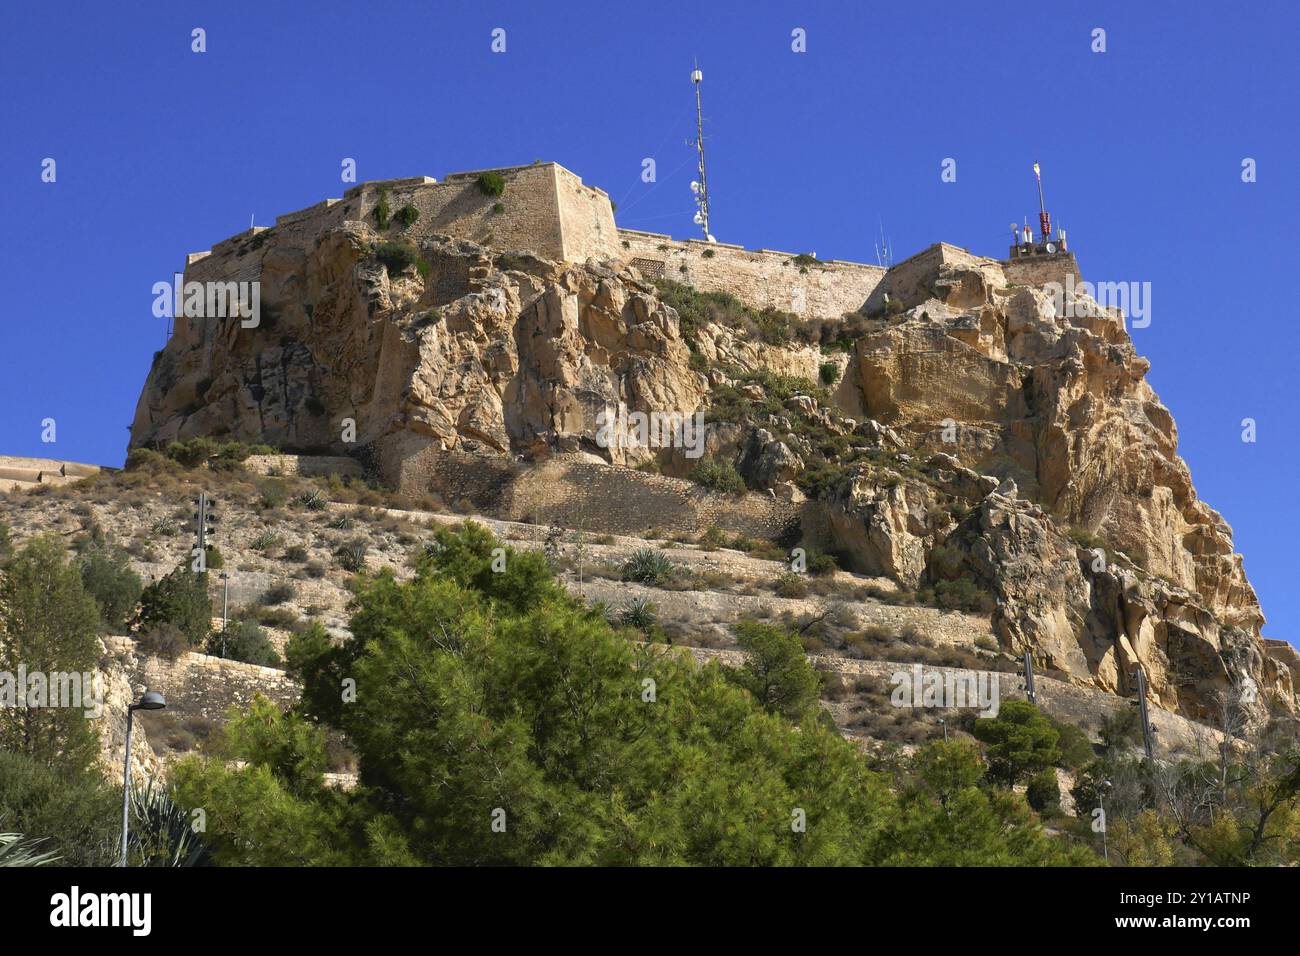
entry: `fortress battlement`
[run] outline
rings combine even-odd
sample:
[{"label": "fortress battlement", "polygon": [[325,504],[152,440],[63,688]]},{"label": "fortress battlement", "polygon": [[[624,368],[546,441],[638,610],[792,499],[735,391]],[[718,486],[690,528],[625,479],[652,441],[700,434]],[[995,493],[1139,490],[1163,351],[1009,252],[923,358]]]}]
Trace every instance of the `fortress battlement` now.
[{"label": "fortress battlement", "polygon": [[[673,280],[706,292],[727,292],[756,309],[772,308],[806,317],[832,317],[876,306],[886,293],[910,300],[921,294],[936,267],[958,262],[979,267],[993,284],[1042,285],[1079,271],[1072,253],[996,260],[939,242],[890,267],[840,260],[818,260],[809,255],[693,239],[675,239],[666,234],[617,228],[609,196],[557,163],[540,163],[451,173],[440,180],[427,176],[368,181],[351,187],[341,196],[277,217],[274,227],[253,227],[186,258],[186,281],[252,281],[260,275],[264,243],[272,233],[277,247],[309,251],[322,233],[347,221],[365,221],[378,228],[377,209],[385,203],[391,220],[382,233],[415,240],[435,235],[467,239],[495,249],[530,252],[555,261],[623,260],[650,280]],[[488,172],[500,178],[503,188],[498,196],[480,187],[480,178]],[[414,209],[415,219],[406,226],[395,221],[399,210]]]}]

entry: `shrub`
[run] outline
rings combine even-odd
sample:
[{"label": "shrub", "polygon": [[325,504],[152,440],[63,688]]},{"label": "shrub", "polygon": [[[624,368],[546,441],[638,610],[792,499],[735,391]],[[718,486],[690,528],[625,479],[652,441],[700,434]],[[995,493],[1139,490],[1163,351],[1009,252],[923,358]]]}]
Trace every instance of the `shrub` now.
[{"label": "shrub", "polygon": [[839,380],[840,370],[838,364],[830,362],[820,364],[819,371],[819,376],[822,383],[828,386],[835,384]]},{"label": "shrub", "polygon": [[308,557],[307,549],[301,545],[292,545],[284,551],[282,556],[284,560],[296,562],[305,562]]},{"label": "shrub", "polygon": [[166,456],[188,468],[192,468],[205,463],[216,455],[218,446],[212,439],[205,437],[196,437],[183,442],[177,441],[171,442],[166,449]]},{"label": "shrub", "polygon": [[83,551],[79,559],[80,571],[83,586],[99,605],[104,628],[110,632],[122,629],[134,612],[143,590],[143,583],[137,574],[130,568],[127,553],[124,549],[107,543],[93,545]]},{"label": "shrub", "polygon": [[388,201],[388,190],[382,187],[379,191],[379,198],[374,213],[378,227],[381,231],[387,229],[391,220],[391,207]]},{"label": "shrub", "polygon": [[418,247],[413,243],[407,240],[381,242],[375,246],[375,257],[383,264],[390,275],[396,275],[413,265],[419,265],[422,261]]},{"label": "shrub", "polygon": [[964,577],[953,580],[941,580],[932,588],[922,592],[920,597],[927,602],[942,608],[978,612],[991,611],[995,605],[995,598],[969,578]]},{"label": "shrub", "polygon": [[478,176],[477,183],[478,187],[483,195],[490,196],[500,196],[504,193],[505,181],[501,174],[494,172],[483,172]]},{"label": "shrub", "polygon": [[170,623],[161,623],[146,631],[142,631],[136,642],[139,649],[146,655],[159,657],[169,661],[175,661],[181,654],[191,650],[191,643],[178,627]]},{"label": "shrub", "polygon": [[719,462],[707,455],[691,470],[687,477],[698,484],[713,491],[736,495],[743,494],[746,489],[744,480],[731,462]]},{"label": "shrub", "polygon": [[141,447],[132,449],[127,455],[124,467],[125,471],[143,470],[155,473],[164,469],[174,467],[173,462],[163,454],[151,449]]},{"label": "shrub", "polygon": [[146,630],[164,624],[174,624],[194,646],[202,645],[210,631],[212,612],[205,576],[190,571],[189,564],[183,562],[165,577],[147,586],[141,595],[140,626]]},{"label": "shrub", "polygon": [[408,228],[416,222],[419,217],[419,210],[414,206],[410,204],[406,204],[396,213],[395,220],[404,228]]},{"label": "shrub", "polygon": [[260,503],[264,509],[273,510],[282,506],[288,501],[289,495],[288,487],[282,479],[272,478],[261,483],[259,490],[259,497]]},{"label": "shrub", "polygon": [[255,621],[240,621],[231,623],[226,633],[216,632],[210,636],[207,643],[208,654],[225,658],[268,667],[278,666],[281,662],[279,657],[264,630]]},{"label": "shrub", "polygon": [[1051,814],[1059,811],[1061,795],[1058,781],[1055,771],[1051,769],[1045,769],[1035,774],[1030,779],[1027,786],[1026,797],[1028,803],[1033,809],[1041,814]]},{"label": "shrub", "polygon": [[222,553],[216,545],[205,545],[205,560],[204,567],[209,570],[218,570],[224,567],[224,559]]},{"label": "shrub", "polygon": [[1058,765],[1068,769],[1076,770],[1092,762],[1096,756],[1093,747],[1086,734],[1077,726],[1052,719],[1052,723],[1059,733],[1059,748],[1061,752],[1061,759]]},{"label": "shrub", "polygon": [[777,579],[774,588],[775,593],[780,597],[790,599],[798,599],[806,597],[808,593],[808,588],[803,576],[792,571],[784,571]]},{"label": "shrub", "polygon": [[282,604],[291,600],[296,596],[296,587],[290,582],[283,582],[272,586],[265,591],[261,598],[262,603],[269,606]]},{"label": "shrub", "polygon": [[1066,531],[1066,536],[1080,548],[1091,550],[1107,548],[1105,540],[1090,531],[1071,525]]},{"label": "shrub", "polygon": [[676,575],[677,565],[660,551],[644,547],[636,550],[622,566],[620,573],[621,580],[656,585],[666,584]]},{"label": "shrub", "polygon": [[[121,794],[106,786],[101,772],[96,768],[73,772],[24,753],[0,750],[0,805],[3,809],[0,829],[20,831],[39,842],[34,849],[40,854],[54,854],[59,866],[116,866],[116,847],[121,824]],[[0,853],[0,866],[7,864]]]},{"label": "shrub", "polygon": [[806,566],[809,573],[816,576],[823,576],[835,573],[839,568],[837,559],[832,555],[812,548],[806,552]]}]

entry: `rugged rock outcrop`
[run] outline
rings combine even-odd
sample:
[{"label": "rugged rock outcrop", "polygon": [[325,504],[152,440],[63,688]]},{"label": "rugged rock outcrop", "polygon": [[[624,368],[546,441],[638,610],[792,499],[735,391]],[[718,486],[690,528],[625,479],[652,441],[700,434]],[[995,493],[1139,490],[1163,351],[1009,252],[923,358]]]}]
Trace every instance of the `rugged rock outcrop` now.
[{"label": "rugged rock outcrop", "polygon": [[[815,346],[761,342],[723,321],[695,320],[688,335],[676,310],[623,261],[556,263],[449,238],[425,237],[405,262],[363,222],[344,222],[305,245],[268,238],[260,262],[263,314],[256,330],[218,319],[178,320],[176,334],[153,363],[131,431],[134,447],[205,435],[367,457],[391,480],[410,474],[393,464],[453,450],[532,461],[558,453],[582,453],[614,466],[649,466],[681,477],[699,457],[636,439],[638,426],[661,438],[699,409],[706,413],[703,453],[733,463],[752,490],[803,504],[808,542],[836,551],[853,570],[890,576],[904,589],[957,595],[971,581],[987,595],[1000,642],[1078,680],[1125,694],[1140,663],[1160,704],[1188,715],[1207,715],[1217,694],[1255,688],[1294,710],[1293,671],[1285,654],[1268,652],[1259,634],[1264,619],[1222,517],[1196,498],[1171,415],[1144,380],[1149,364],[1136,354],[1119,314],[1080,299],[1064,316],[1042,290],[1009,285],[993,260],[944,261],[897,276],[890,308],[853,318],[850,354],[827,359]],[[833,392],[816,384],[826,373],[838,383]]]}]

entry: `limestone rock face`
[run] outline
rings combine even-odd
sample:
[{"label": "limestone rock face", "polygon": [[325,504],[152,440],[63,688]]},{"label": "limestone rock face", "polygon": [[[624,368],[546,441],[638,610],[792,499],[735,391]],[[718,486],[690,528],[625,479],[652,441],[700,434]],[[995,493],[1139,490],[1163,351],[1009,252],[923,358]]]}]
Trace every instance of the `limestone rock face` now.
[{"label": "limestone rock face", "polygon": [[[875,317],[856,316],[849,355],[793,342],[775,346],[708,319],[696,321],[689,349],[677,313],[631,268],[618,260],[560,263],[435,235],[420,238],[417,264],[384,266],[378,236],[363,222],[348,220],[304,243],[265,234],[258,261],[263,316],[256,330],[221,319],[178,319],[176,333],[154,362],[137,408],[131,445],[154,445],[201,435],[276,444],[288,450],[364,457],[397,485],[418,479],[408,463],[448,452],[470,452],[529,464],[559,454],[686,477],[704,454],[734,464],[751,489],[801,507],[805,543],[834,550],[853,571],[888,576],[905,589],[936,593],[969,577],[988,593],[993,626],[1007,652],[1031,651],[1042,666],[1118,693],[1129,693],[1134,668],[1144,666],[1155,700],[1190,716],[1208,713],[1217,694],[1252,685],[1294,708],[1293,661],[1261,640],[1263,617],[1223,518],[1196,497],[1171,415],[1144,380],[1149,364],[1136,354],[1120,315],[1083,300],[1063,315],[1043,291],[1008,284],[992,260],[900,264],[886,277],[895,297]],[[668,436],[697,410],[708,423],[691,453]],[[721,407],[743,399],[754,418],[709,416],[715,396]],[[834,390],[817,386],[824,364],[835,364]],[[823,457],[817,483],[803,481],[815,455]],[[220,267],[241,270],[237,248]]]},{"label": "limestone rock face", "polygon": [[1201,596],[1207,608],[1224,623],[1257,632],[1263,620],[1255,594],[1231,545],[1231,529],[1213,509],[1197,499],[1187,466],[1176,453],[1177,435],[1172,417],[1144,379],[1150,364],[1136,354],[1120,315],[1081,297],[1072,310],[1078,317],[1057,316],[1051,299],[1036,289],[990,285],[984,272],[942,267],[930,278],[933,297],[857,342],[856,372],[868,416],[906,435],[910,446],[949,454],[979,473],[1014,479],[1022,493],[1065,523],[1100,537],[1149,571]]},{"label": "limestone rock face", "polygon": [[[605,412],[617,423],[620,403],[630,412],[693,412],[709,384],[691,368],[675,315],[627,272],[552,263],[530,256],[498,256],[468,241],[426,239],[420,251],[429,268],[424,275],[413,265],[395,274],[373,258],[374,234],[362,223],[348,222],[323,234],[310,252],[267,253],[261,273],[262,322],[255,330],[218,319],[178,320],[176,333],[155,360],[137,409],[131,445],[148,445],[205,434],[343,455],[391,436],[414,436],[437,448],[527,456],[542,450],[591,451],[614,463],[634,463],[648,454],[613,434],[601,437],[598,417]],[[344,419],[355,421],[355,444],[344,441]]]}]

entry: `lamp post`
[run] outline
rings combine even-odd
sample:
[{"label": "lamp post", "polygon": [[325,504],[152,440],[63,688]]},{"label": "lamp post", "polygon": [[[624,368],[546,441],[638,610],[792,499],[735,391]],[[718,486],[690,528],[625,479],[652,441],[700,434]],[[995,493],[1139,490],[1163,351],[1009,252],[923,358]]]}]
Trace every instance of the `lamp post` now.
[{"label": "lamp post", "polygon": [[944,740],[946,744],[948,741],[948,732],[947,723],[946,719],[940,718],[939,722],[943,728]]},{"label": "lamp post", "polygon": [[223,583],[222,646],[222,656],[225,657],[225,637],[228,627],[228,607],[229,585],[229,574],[224,571],[219,576]]},{"label": "lamp post", "polygon": [[131,738],[134,710],[158,710],[166,707],[166,701],[161,693],[146,690],[138,703],[128,705],[125,744],[124,773],[124,789],[120,859],[119,866],[127,867],[129,815]]},{"label": "lamp post", "polygon": [[1104,798],[1105,792],[1112,788],[1112,784],[1110,780],[1103,780],[1099,788],[1098,795],[1099,803],[1101,811],[1101,818],[1103,842],[1103,857],[1108,864],[1108,842],[1107,835],[1108,823],[1104,806]]}]

